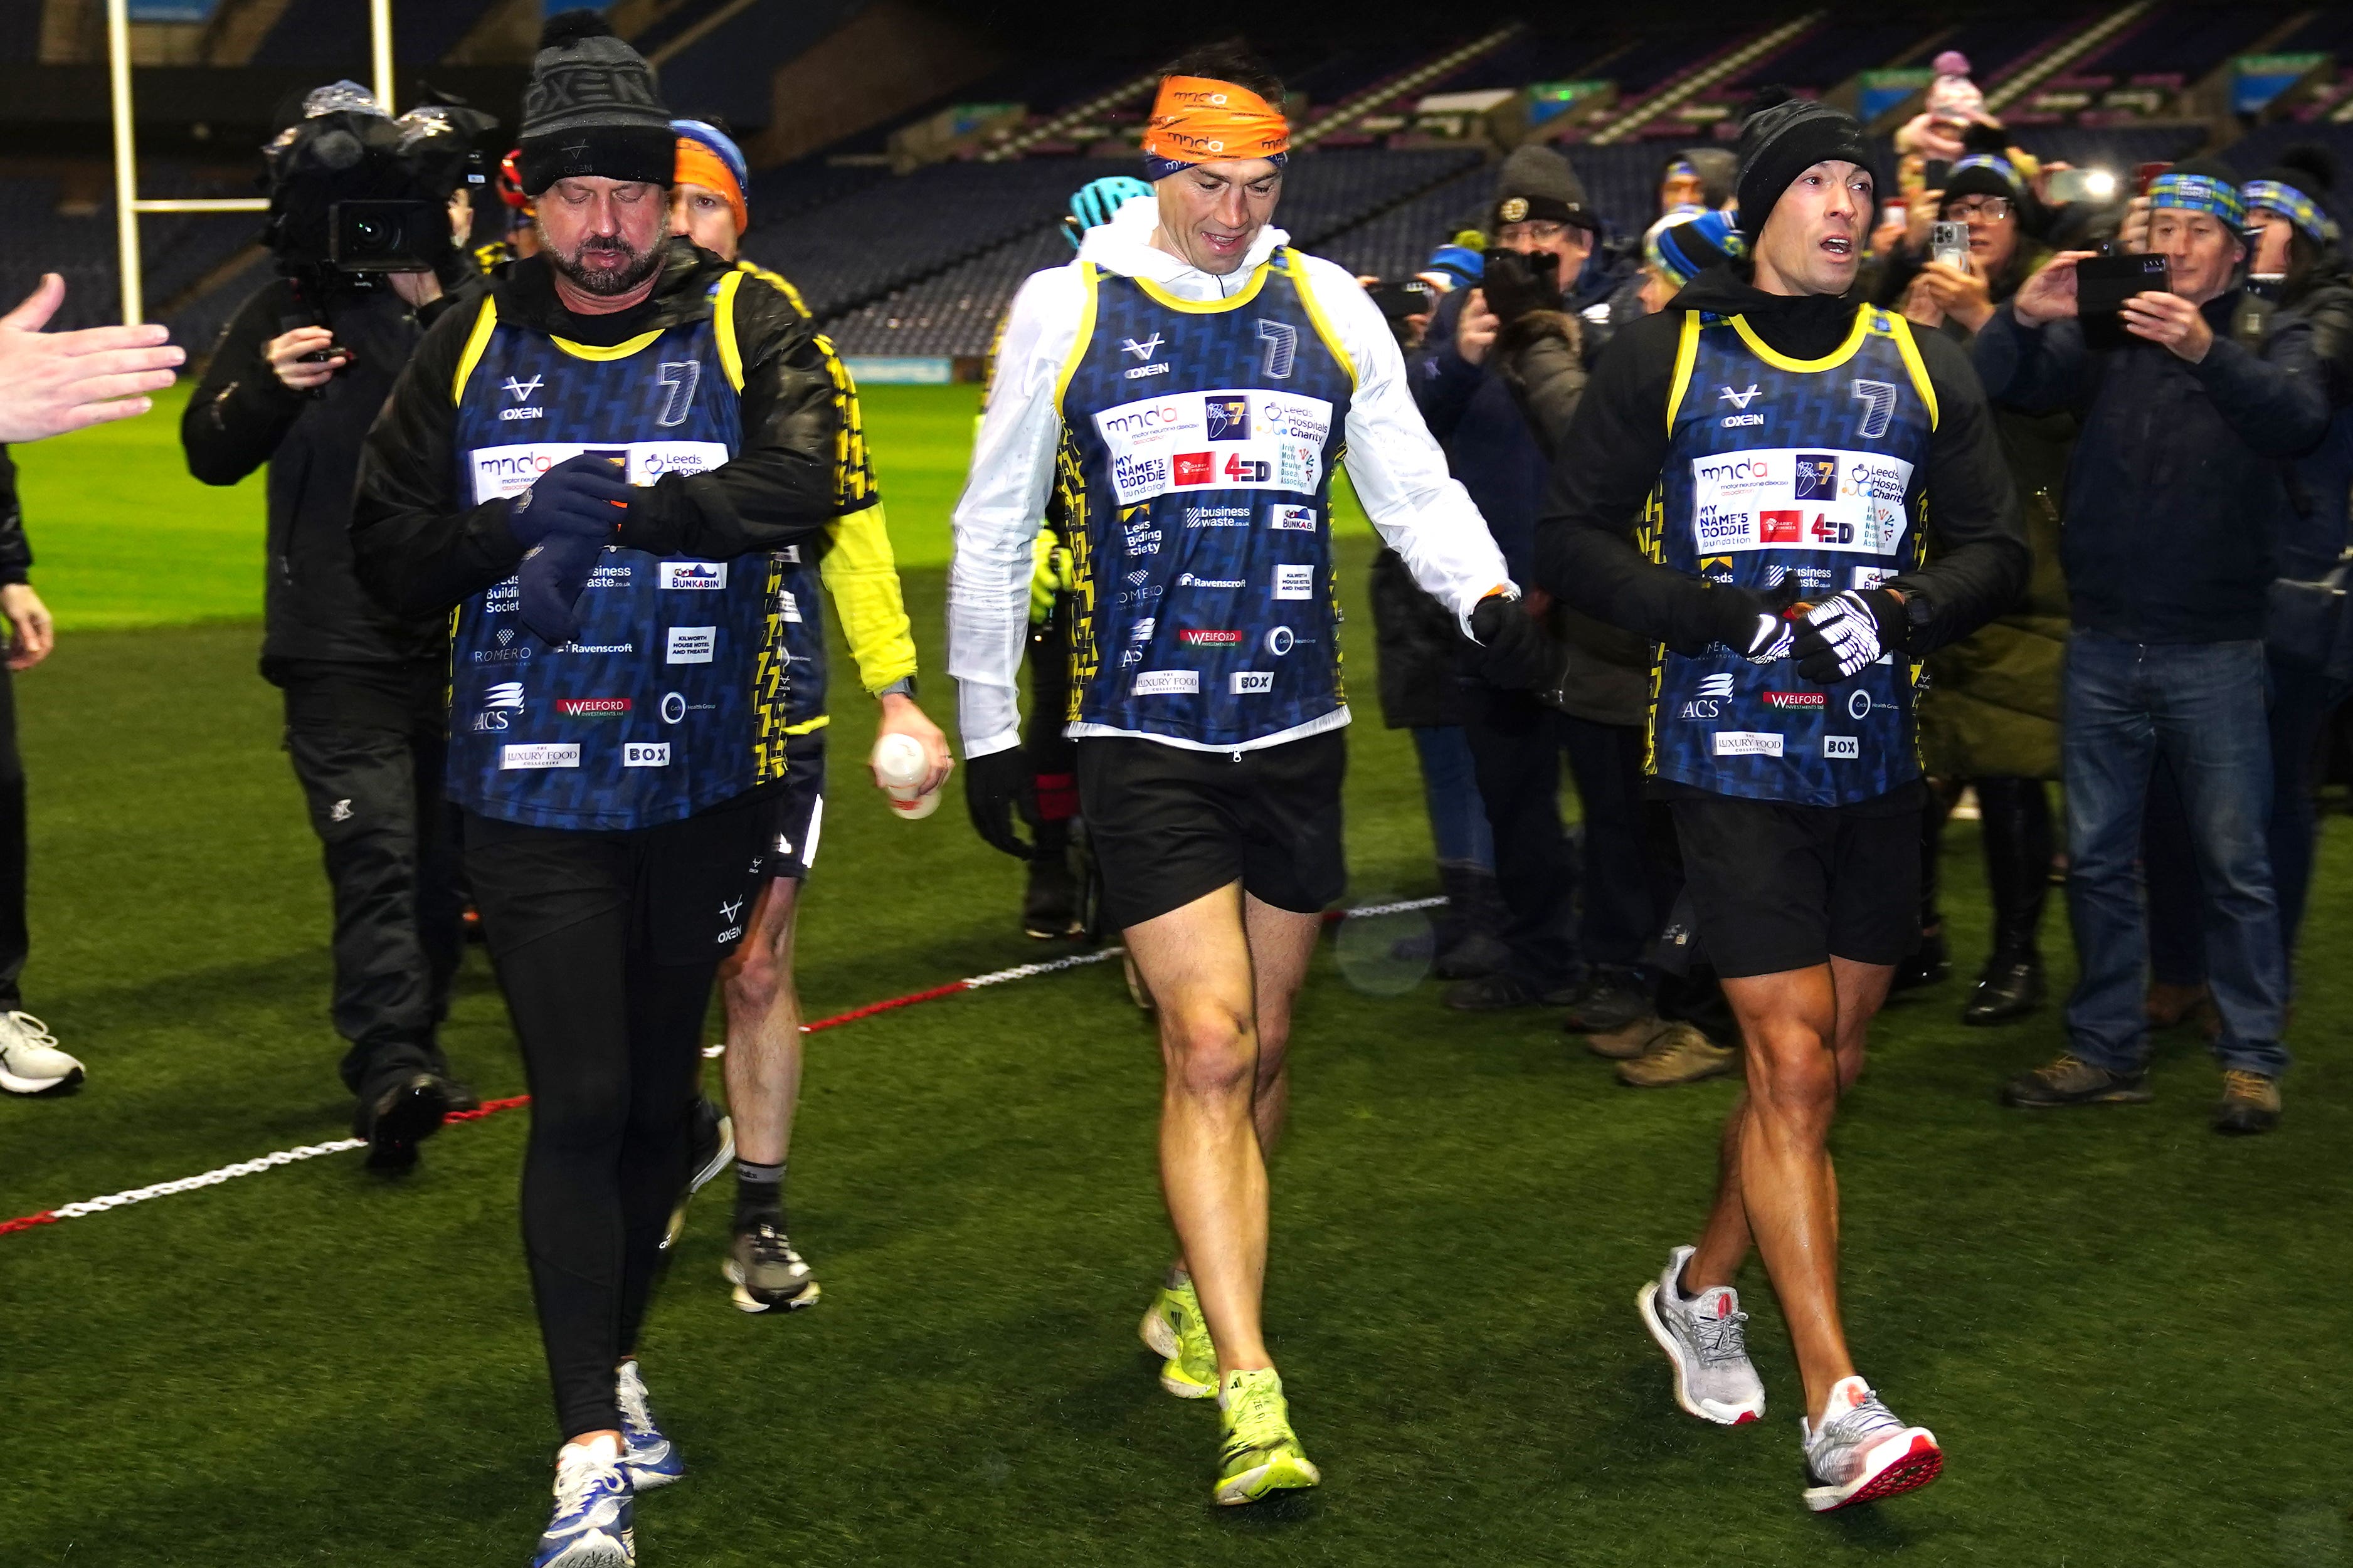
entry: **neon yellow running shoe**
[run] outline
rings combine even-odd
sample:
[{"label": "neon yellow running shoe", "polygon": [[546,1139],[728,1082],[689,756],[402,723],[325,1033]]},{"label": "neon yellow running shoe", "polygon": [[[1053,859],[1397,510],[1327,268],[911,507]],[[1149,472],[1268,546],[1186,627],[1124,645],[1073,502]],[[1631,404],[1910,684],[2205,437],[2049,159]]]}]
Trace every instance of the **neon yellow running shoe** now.
[{"label": "neon yellow running shoe", "polygon": [[1188,1278],[1176,1286],[1164,1285],[1141,1321],[1138,1333],[1146,1346],[1165,1360],[1159,1381],[1166,1391],[1182,1399],[1213,1398],[1219,1392],[1216,1353],[1194,1286]]},{"label": "neon yellow running shoe", "polygon": [[1320,1471],[1304,1455],[1291,1425],[1279,1373],[1271,1368],[1229,1373],[1219,1396],[1225,1436],[1221,1450],[1221,1474],[1213,1494],[1215,1503],[1225,1507],[1258,1501],[1273,1491],[1311,1488],[1320,1484]]}]

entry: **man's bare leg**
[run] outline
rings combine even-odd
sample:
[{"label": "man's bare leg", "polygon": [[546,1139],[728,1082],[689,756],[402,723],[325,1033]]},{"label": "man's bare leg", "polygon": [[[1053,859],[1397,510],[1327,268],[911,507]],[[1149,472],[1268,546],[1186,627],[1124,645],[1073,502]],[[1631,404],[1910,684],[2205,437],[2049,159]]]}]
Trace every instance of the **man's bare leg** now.
[{"label": "man's bare leg", "polygon": [[1869,1023],[1885,999],[1894,968],[1833,958],[1828,965],[1725,982],[1747,1048],[1748,1087],[1726,1123],[1717,1201],[1683,1282],[1687,1294],[1731,1282],[1747,1253],[1752,1229],[1788,1324],[1806,1387],[1809,1417],[1819,1420],[1832,1384],[1854,1371],[1845,1345],[1837,1297],[1838,1191],[1826,1138],[1837,1100],[1862,1069]]},{"label": "man's bare leg", "polygon": [[767,882],[758,896],[745,938],[721,971],[727,1018],[724,1081],[739,1159],[755,1165],[783,1164],[787,1159],[803,1067],[802,1016],[793,976],[793,947],[799,882],[780,877]]},{"label": "man's bare leg", "polygon": [[1257,1120],[1261,1080],[1265,1081],[1270,1126],[1279,1133],[1287,1084],[1278,1053],[1271,1061],[1261,1053],[1253,942],[1267,948],[1271,1002],[1280,999],[1279,1016],[1287,1039],[1290,1001],[1314,941],[1315,916],[1290,914],[1245,898],[1238,882],[1125,931],[1123,938],[1155,998],[1166,1074],[1160,1142],[1163,1184],[1173,1225],[1218,1353],[1220,1373],[1271,1366],[1262,1338],[1261,1302],[1267,1246],[1268,1182]]}]

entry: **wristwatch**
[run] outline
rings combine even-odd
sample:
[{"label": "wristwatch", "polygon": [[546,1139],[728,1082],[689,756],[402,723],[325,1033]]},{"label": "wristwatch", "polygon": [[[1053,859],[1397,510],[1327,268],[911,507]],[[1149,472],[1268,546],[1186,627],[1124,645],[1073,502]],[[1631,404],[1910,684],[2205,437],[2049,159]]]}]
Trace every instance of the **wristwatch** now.
[{"label": "wristwatch", "polygon": [[913,700],[916,697],[917,684],[915,676],[910,675],[902,678],[887,685],[875,693],[877,700],[891,695],[900,695]]}]

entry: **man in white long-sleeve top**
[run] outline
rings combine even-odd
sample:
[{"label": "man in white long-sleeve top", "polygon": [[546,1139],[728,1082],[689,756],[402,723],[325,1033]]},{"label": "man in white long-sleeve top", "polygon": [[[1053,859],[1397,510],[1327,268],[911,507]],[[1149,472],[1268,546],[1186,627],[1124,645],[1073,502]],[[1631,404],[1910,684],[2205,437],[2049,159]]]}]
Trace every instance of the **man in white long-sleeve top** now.
[{"label": "man in white long-sleeve top", "polygon": [[1029,278],[1011,306],[967,486],[955,511],[949,632],[976,826],[997,848],[1027,857],[1012,822],[1033,776],[1020,751],[1015,683],[1026,629],[1032,541],[1051,491],[1069,520],[1078,582],[1070,719],[1083,812],[1103,879],[1105,908],[1156,1004],[1166,1074],[1159,1141],[1164,1189],[1181,1254],[1143,1324],[1171,1394],[1219,1400],[1225,1431],[1216,1501],[1240,1504],[1319,1480],[1300,1446],[1260,1325],[1268,1231],[1266,1155],[1282,1127],[1290,1016],[1324,908],[1345,889],[1341,812],[1345,724],[1327,514],[1332,468],[1344,458],[1357,493],[1385,539],[1497,662],[1522,649],[1531,630],[1499,551],[1414,407],[1401,356],[1378,310],[1344,268],[1294,251],[1271,220],[1289,146],[1279,81],[1237,47],[1215,47],[1187,55],[1163,81],[1144,146],[1153,199],[1134,198],[1085,237],[1075,261]]}]

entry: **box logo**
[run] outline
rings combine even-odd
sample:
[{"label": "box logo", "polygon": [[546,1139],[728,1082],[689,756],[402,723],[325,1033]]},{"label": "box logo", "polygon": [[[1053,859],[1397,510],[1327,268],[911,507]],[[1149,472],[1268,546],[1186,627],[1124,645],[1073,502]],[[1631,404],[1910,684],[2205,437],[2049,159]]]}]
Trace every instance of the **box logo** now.
[{"label": "box logo", "polygon": [[1824,734],[1822,738],[1822,756],[1831,759],[1857,759],[1860,755],[1859,736]]},{"label": "box logo", "polygon": [[1230,692],[1236,695],[1271,692],[1272,684],[1271,672],[1234,672],[1230,678]]},{"label": "box logo", "polygon": [[668,767],[670,763],[670,744],[667,742],[625,742],[623,749],[623,766],[631,768],[643,767]]}]

